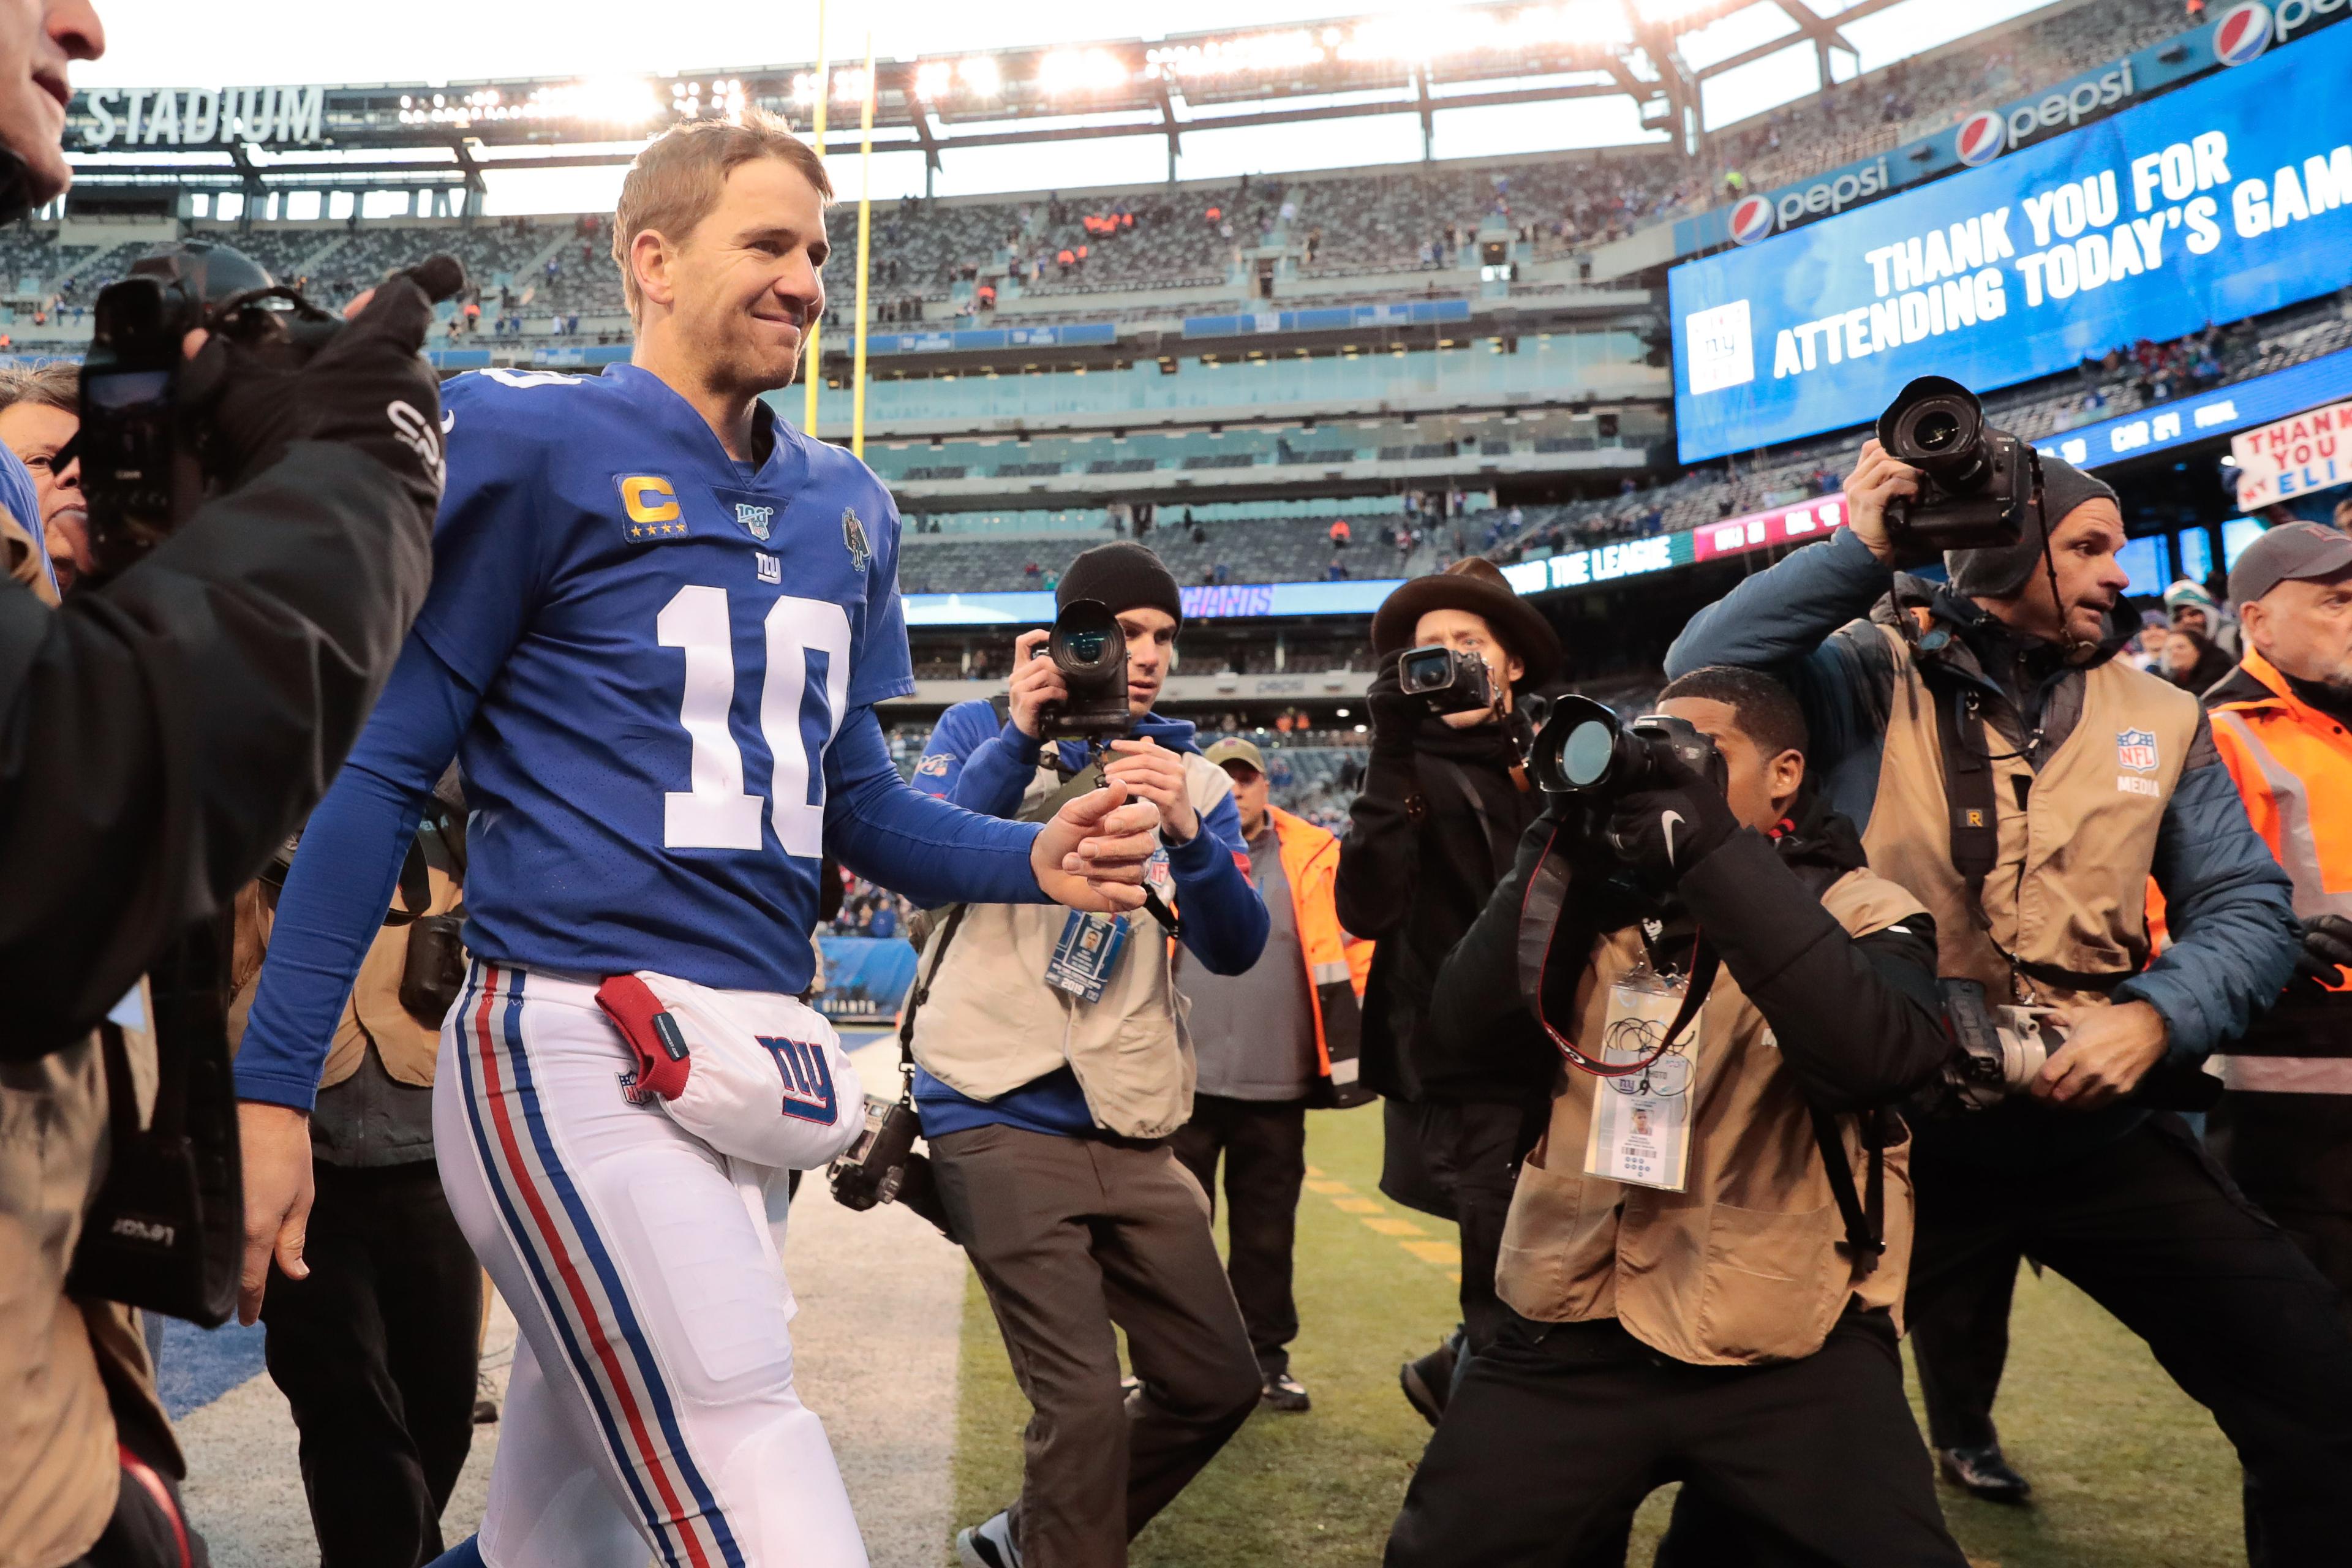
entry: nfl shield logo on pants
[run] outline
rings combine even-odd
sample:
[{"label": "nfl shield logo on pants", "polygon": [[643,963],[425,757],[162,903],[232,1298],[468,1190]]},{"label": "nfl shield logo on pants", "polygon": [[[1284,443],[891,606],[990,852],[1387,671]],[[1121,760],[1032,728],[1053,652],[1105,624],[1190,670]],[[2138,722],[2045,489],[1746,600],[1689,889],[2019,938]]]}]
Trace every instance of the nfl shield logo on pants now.
[{"label": "nfl shield logo on pants", "polygon": [[2125,769],[2141,773],[2154,773],[2160,763],[2156,735],[2149,731],[2134,729],[2117,732],[2118,764]]}]

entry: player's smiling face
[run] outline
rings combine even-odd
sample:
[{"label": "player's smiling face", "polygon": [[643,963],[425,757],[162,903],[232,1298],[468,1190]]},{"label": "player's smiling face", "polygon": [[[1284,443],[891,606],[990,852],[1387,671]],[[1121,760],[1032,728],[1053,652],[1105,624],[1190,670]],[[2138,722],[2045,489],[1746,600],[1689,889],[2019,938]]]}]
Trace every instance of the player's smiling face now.
[{"label": "player's smiling face", "polygon": [[821,269],[829,252],[823,201],[799,170],[781,158],[762,157],[740,164],[728,176],[720,201],[669,256],[667,280],[679,336],[703,365],[706,385],[756,393],[783,386],[792,382],[808,327],[821,315],[825,302]]}]

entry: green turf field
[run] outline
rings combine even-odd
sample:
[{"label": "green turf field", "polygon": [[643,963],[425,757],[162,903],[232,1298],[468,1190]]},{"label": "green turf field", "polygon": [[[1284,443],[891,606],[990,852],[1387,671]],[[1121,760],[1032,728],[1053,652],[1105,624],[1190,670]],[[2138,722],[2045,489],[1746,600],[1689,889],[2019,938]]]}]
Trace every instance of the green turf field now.
[{"label": "green turf field", "polygon": [[[1302,1330],[1293,1365],[1316,1404],[1304,1416],[1262,1413],[1135,1545],[1137,1568],[1359,1568],[1377,1563],[1388,1527],[1429,1430],[1397,1393],[1398,1363],[1428,1348],[1454,1320],[1452,1247],[1445,1228],[1378,1196],[1381,1114],[1372,1108],[1309,1118],[1310,1188],[1301,1202],[1297,1272]],[[2208,1416],[2170,1384],[2138,1342],[2068,1285],[2027,1275],[2019,1282],[2011,1364],[1999,1413],[2008,1452],[2038,1486],[2038,1505],[2025,1511],[1989,1507],[1947,1490],[1944,1500],[1957,1536],[1979,1568],[2220,1568],[2242,1563],[2236,1463]],[[958,1521],[974,1522],[1005,1504],[1018,1489],[1020,1433],[1027,1415],[976,1279],[969,1290],[963,1329],[955,1486]],[[1631,1561],[1645,1564],[1666,1512],[1664,1493],[1644,1508]]]}]

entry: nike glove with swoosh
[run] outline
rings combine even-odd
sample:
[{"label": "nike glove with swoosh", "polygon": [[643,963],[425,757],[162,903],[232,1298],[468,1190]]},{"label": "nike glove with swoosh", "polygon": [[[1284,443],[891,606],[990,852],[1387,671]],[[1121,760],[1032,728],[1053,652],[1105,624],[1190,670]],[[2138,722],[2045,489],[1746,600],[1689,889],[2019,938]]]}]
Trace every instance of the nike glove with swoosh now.
[{"label": "nike glove with swoosh", "polygon": [[1657,784],[1622,795],[1611,808],[1609,838],[1622,860],[1651,880],[1671,883],[1728,839],[1740,826],[1720,788],[1663,748],[1656,754]]}]

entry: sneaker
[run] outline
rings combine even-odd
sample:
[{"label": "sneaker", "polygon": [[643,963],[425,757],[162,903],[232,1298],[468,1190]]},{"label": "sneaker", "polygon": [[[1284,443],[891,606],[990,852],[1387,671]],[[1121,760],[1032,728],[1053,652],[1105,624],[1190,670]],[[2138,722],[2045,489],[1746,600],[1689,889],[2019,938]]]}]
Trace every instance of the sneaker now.
[{"label": "sneaker", "polygon": [[966,1528],[958,1534],[955,1544],[961,1568],[1019,1568],[1021,1558],[1013,1541],[1008,1512],[1002,1511],[978,1526]]},{"label": "sneaker", "polygon": [[1305,1412],[1310,1408],[1310,1400],[1307,1390],[1287,1372],[1269,1375],[1265,1379],[1262,1391],[1262,1403],[1270,1409],[1286,1412]]},{"label": "sneaker", "polygon": [[1979,1447],[1937,1449],[1937,1468],[1948,1480],[1982,1500],[2020,1506],[2030,1500],[2032,1485],[2007,1462],[1997,1442]]},{"label": "sneaker", "polygon": [[1449,1395],[1457,1358],[1455,1342],[1451,1338],[1435,1350],[1400,1367],[1400,1384],[1406,1398],[1433,1427],[1440,1423]]},{"label": "sneaker", "polygon": [[472,1412],[472,1423],[477,1426],[496,1424],[499,1420],[500,1405],[495,1391],[495,1386],[487,1371],[478,1371],[477,1394]]}]

